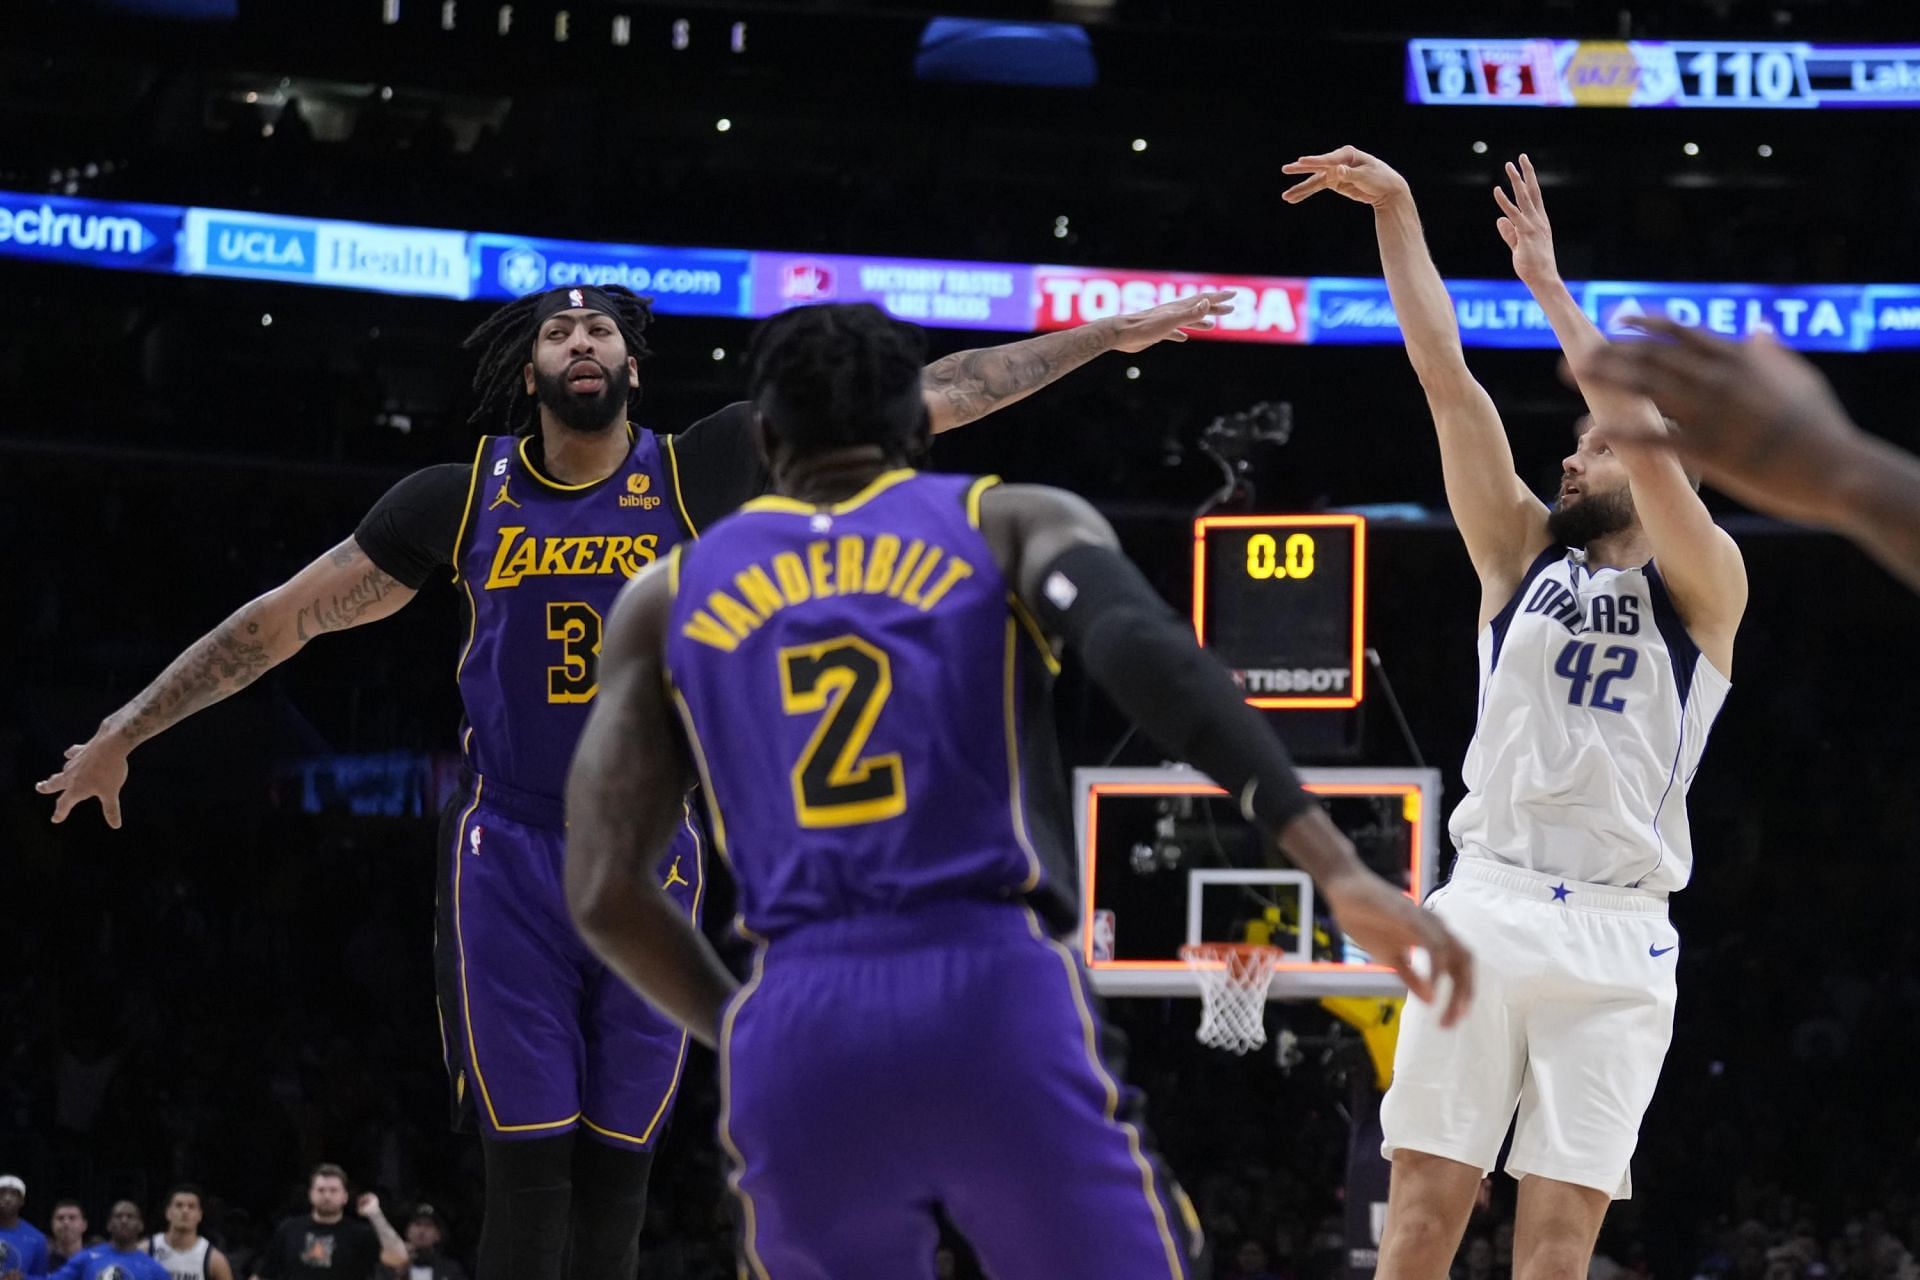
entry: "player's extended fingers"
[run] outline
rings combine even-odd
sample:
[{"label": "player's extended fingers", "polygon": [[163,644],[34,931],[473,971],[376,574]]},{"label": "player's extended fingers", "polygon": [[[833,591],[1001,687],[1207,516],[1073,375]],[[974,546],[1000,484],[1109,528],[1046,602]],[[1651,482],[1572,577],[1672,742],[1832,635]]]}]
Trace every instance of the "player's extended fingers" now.
[{"label": "player's extended fingers", "polygon": [[1493,188],[1493,195],[1496,203],[1506,217],[1516,222],[1523,216],[1521,210],[1507,194],[1503,188],[1496,184]]},{"label": "player's extended fingers", "polygon": [[63,759],[70,761],[79,755],[84,749],[84,744],[73,744],[63,754]]},{"label": "player's extended fingers", "polygon": [[1503,216],[1496,221],[1496,230],[1504,242],[1511,248],[1517,248],[1519,235],[1517,229],[1511,219]]},{"label": "player's extended fingers", "polygon": [[1543,207],[1538,178],[1529,156],[1524,152],[1519,155],[1519,167],[1523,183],[1519,190],[1522,202],[1537,207]]},{"label": "player's extended fingers", "polygon": [[1320,171],[1282,192],[1282,201],[1295,205],[1324,189],[1329,185],[1329,172]]},{"label": "player's extended fingers", "polygon": [[100,798],[104,817],[109,827],[116,830],[121,829],[122,819],[119,800],[117,795],[104,795]]},{"label": "player's extended fingers", "polygon": [[1698,352],[1709,352],[1721,357],[1730,355],[1738,348],[1736,343],[1708,333],[1696,327],[1682,324],[1668,317],[1653,315],[1637,315],[1619,321],[1624,327],[1654,337],[1661,338]]},{"label": "player's extended fingers", "polygon": [[1441,1026],[1449,1028],[1454,1026],[1467,1010],[1474,995],[1475,971],[1472,953],[1449,936],[1442,951],[1435,954],[1435,970],[1446,974],[1449,984],[1447,1005],[1441,1016]]},{"label": "player's extended fingers", "polygon": [[1403,947],[1390,963],[1407,987],[1410,995],[1424,1003],[1429,1003],[1433,1000],[1434,988],[1431,969],[1417,965],[1411,952]]},{"label": "player's extended fingers", "polygon": [[1282,166],[1282,172],[1293,173],[1303,173],[1332,168],[1337,165],[1357,162],[1361,154],[1349,144],[1327,153],[1301,156],[1289,164]]},{"label": "player's extended fingers", "polygon": [[63,791],[58,795],[51,820],[56,825],[63,823],[78,800],[78,796],[73,791]]}]

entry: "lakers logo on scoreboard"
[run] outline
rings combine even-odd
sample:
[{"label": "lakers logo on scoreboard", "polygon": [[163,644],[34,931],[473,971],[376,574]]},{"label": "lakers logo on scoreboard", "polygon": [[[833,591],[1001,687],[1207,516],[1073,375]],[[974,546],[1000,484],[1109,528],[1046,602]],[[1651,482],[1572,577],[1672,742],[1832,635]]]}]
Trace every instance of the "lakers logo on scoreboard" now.
[{"label": "lakers logo on scoreboard", "polygon": [[629,473],[626,482],[626,493],[620,496],[619,505],[624,508],[638,508],[651,511],[660,506],[662,500],[659,496],[650,494],[651,476],[643,472]]},{"label": "lakers logo on scoreboard", "polygon": [[1561,72],[1564,83],[1577,106],[1630,106],[1640,79],[1640,61],[1629,43],[1618,41],[1581,41]]}]

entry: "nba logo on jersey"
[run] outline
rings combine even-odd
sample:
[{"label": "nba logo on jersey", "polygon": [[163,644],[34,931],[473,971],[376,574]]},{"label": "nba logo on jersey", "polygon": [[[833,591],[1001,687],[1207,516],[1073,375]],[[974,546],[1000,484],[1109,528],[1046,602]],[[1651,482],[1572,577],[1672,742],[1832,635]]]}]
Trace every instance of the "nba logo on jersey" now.
[{"label": "nba logo on jersey", "polygon": [[470,849],[473,856],[478,857],[480,853],[480,849],[484,828],[476,824],[471,830],[469,839]]}]

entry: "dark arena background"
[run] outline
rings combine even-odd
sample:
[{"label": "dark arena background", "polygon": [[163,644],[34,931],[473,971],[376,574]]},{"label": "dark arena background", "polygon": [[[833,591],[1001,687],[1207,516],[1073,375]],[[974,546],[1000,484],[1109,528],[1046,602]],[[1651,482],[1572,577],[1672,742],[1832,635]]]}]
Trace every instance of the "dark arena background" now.
[{"label": "dark arena background", "polygon": [[[1891,0],[1290,4],[1257,0],[1027,0],[949,4],[406,0],[12,0],[0,21],[0,660],[0,1169],[29,1187],[23,1218],[45,1229],[56,1199],[78,1199],[97,1234],[121,1197],[142,1205],[152,1231],[173,1182],[205,1187],[208,1233],[244,1269],[323,1160],[380,1194],[393,1221],[429,1202],[469,1268],[481,1218],[478,1144],[448,1131],[432,972],[435,818],[456,780],[458,593],[437,581],[396,619],[334,636],[135,753],[119,832],[90,803],[57,828],[33,784],[193,639],[347,535],[377,496],[414,468],[472,456],[469,330],[495,305],[576,267],[657,297],[637,422],[673,432],[740,396],[752,318],[834,288],[924,322],[935,355],[1132,309],[1196,281],[1243,289],[1239,338],[1108,354],[1028,400],[935,444],[930,466],[1068,487],[1096,503],[1167,600],[1188,609],[1194,513],[1365,513],[1368,695],[1357,709],[1266,712],[1307,764],[1438,768],[1450,810],[1475,713],[1475,578],[1446,510],[1431,419],[1385,307],[1370,217],[1333,196],[1287,207],[1282,163],[1351,142],[1407,174],[1444,275],[1494,285],[1457,291],[1470,363],[1502,411],[1522,475],[1550,494],[1580,411],[1494,229],[1500,163],[1526,150],[1542,173],[1565,277],[1736,334],[1764,319],[1812,355],[1864,427],[1919,447],[1920,339],[1897,300],[1920,297],[1920,90],[1868,111],[1820,95],[1920,76],[1920,8]],[[1914,908],[1918,602],[1842,540],[1759,517],[1708,491],[1752,574],[1735,686],[1691,795],[1697,878],[1671,909],[1684,940],[1675,1041],[1633,1165],[1636,1196],[1609,1214],[1594,1273],[1779,1280],[1920,1275],[1920,1097],[1912,1085],[1920,951]],[[1359,1036],[1312,1000],[1273,1004],[1268,1047],[1238,1059],[1196,1045],[1194,999],[1111,999],[1157,1138],[1210,1233],[1198,1276],[1311,1280],[1366,1273],[1368,1187],[1348,1187],[1348,1143],[1376,1088]],[[735,1274],[712,1054],[695,1051],[654,1177],[640,1275],[678,1280]],[[1521,40],[1710,44],[1714,67],[1682,48],[1677,99],[1653,109],[1528,106],[1535,82],[1502,81],[1497,50]],[[1068,766],[1160,763],[1068,662],[1056,702]],[[1510,1272],[1514,1183],[1494,1176],[1454,1274],[1492,1280]],[[879,258],[1006,273],[997,283],[868,273]],[[1820,64],[1818,50],[1907,44],[1879,70]],[[338,224],[400,228],[374,249],[340,249]],[[722,883],[707,909],[709,935],[725,941],[732,900]],[[940,1274],[973,1273],[957,1240]]]}]

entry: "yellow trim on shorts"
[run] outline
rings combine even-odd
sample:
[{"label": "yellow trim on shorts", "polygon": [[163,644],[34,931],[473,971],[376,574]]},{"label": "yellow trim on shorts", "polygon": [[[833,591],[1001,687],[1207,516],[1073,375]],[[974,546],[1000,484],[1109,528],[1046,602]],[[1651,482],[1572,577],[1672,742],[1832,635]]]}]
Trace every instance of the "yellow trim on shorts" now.
[{"label": "yellow trim on shorts", "polygon": [[[689,1046],[690,1034],[683,1029],[676,1064],[666,1092],[642,1134],[637,1136],[624,1134],[599,1126],[582,1112],[581,1122],[593,1132],[643,1147],[652,1141],[664,1116],[667,1112],[681,1082]],[[690,805],[683,796],[683,825],[695,842],[694,893],[689,909],[689,921],[697,921],[704,888],[704,860],[699,833],[693,819]]]},{"label": "yellow trim on shorts", "polygon": [[500,1122],[490,1098],[490,1093],[479,1064],[471,1013],[471,1001],[466,978],[466,960],[461,912],[461,883],[465,857],[467,825],[480,804],[485,780],[476,776],[473,800],[460,818],[455,852],[456,870],[454,879],[455,933],[460,965],[460,981],[466,1037],[466,1055],[489,1119],[498,1133],[510,1133],[558,1129],[574,1124],[582,1118],[578,1112],[561,1120],[507,1126]]},{"label": "yellow trim on shorts", "polygon": [[1152,1212],[1172,1280],[1184,1280],[1180,1249],[1167,1220],[1162,1198],[1156,1188],[1151,1164],[1146,1158],[1140,1133],[1136,1125],[1118,1118],[1120,1095],[1119,1087],[1100,1059],[1096,1027],[1082,988],[1073,953],[1045,932],[1037,916],[1030,907],[1023,907],[1032,936],[1055,953],[1061,961],[1081,1024],[1087,1062],[1105,1093],[1104,1120],[1126,1133],[1131,1158],[1141,1172],[1143,1193]]},{"label": "yellow trim on shorts", "polygon": [[728,1177],[728,1186],[742,1204],[742,1252],[755,1280],[769,1280],[767,1269],[756,1249],[757,1213],[751,1196],[742,1185],[746,1163],[732,1135],[730,1126],[731,1094],[731,1043],[735,1021],[740,1011],[759,988],[764,976],[765,945],[755,952],[753,971],[748,982],[727,1010],[721,1027],[718,1057],[722,1103],[717,1128],[722,1147],[735,1165]]}]

